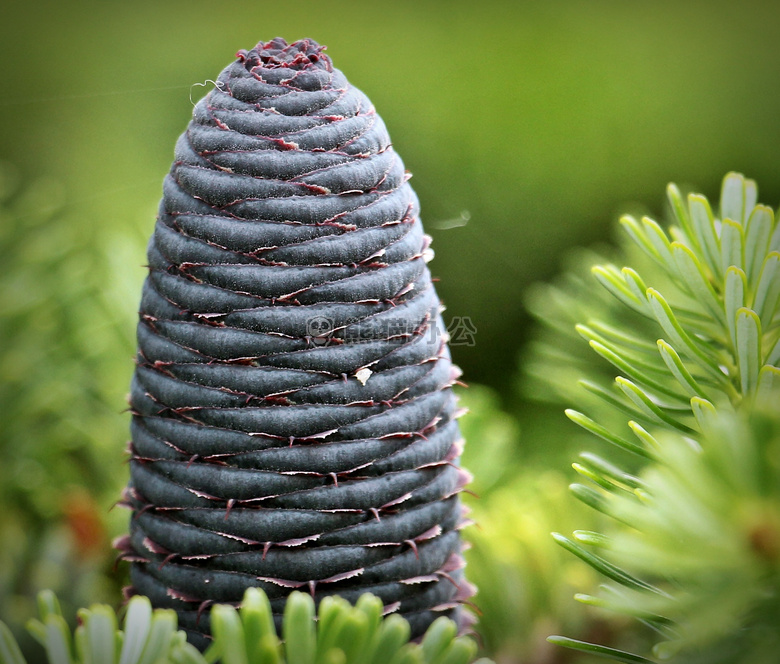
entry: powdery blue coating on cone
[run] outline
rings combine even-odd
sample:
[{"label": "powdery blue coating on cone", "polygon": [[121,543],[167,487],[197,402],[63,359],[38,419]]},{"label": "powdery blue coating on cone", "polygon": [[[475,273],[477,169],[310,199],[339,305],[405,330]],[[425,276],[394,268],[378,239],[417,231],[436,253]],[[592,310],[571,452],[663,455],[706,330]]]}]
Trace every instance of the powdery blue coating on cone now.
[{"label": "powdery blue coating on cone", "polygon": [[417,199],[382,122],[364,93],[351,86],[314,41],[306,40],[289,45],[277,39],[244,52],[220,74],[216,88],[196,106],[191,124],[178,142],[148,254],[150,270],[143,291],[138,336],[138,363],[132,386],[131,480],[124,501],[133,511],[130,535],[119,542],[123,557],[131,561],[132,592],[147,594],[156,606],[174,607],[194,643],[205,646],[209,631],[207,608],[214,602],[238,604],[247,586],[263,587],[279,620],[285,597],[295,588],[310,591],[316,600],[334,593],[353,601],[367,590],[409,620],[416,637],[440,614],[456,618],[472,590],[463,577],[459,530],[465,523],[458,496],[469,476],[457,466],[461,445],[452,385],[460,374],[450,361],[439,304],[426,263],[429,238],[422,232]]}]

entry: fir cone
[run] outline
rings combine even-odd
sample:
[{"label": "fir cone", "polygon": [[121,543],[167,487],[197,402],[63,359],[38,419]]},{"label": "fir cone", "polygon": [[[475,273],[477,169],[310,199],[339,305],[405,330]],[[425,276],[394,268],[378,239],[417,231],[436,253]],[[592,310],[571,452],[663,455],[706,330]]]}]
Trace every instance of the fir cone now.
[{"label": "fir cone", "polygon": [[316,42],[274,40],[243,52],[220,75],[216,86],[194,109],[192,121],[178,142],[148,252],[149,270],[141,301],[136,370],[131,391],[132,429],[130,480],[123,502],[133,510],[130,532],[117,545],[131,563],[131,593],[147,594],[156,606],[175,608],[192,641],[203,648],[209,635],[208,607],[214,602],[238,604],[247,586],[259,586],[268,594],[278,619],[291,589],[309,590],[316,600],[335,593],[351,601],[369,591],[408,620],[416,637],[440,614],[462,620],[462,604],[473,592],[463,576],[459,529],[466,523],[458,496],[469,476],[457,463],[461,447],[453,385],[460,373],[450,360],[441,309],[426,263],[432,254],[418,215],[418,202],[383,123],[364,93],[351,86]]}]

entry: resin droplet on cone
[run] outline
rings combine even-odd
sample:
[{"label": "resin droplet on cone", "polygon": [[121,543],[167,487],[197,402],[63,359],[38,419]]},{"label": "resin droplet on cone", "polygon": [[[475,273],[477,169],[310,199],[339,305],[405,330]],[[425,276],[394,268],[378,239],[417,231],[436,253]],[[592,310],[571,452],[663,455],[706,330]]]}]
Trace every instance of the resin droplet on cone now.
[{"label": "resin droplet on cone", "polygon": [[213,603],[239,603],[247,586],[263,587],[278,619],[291,589],[309,590],[316,599],[335,593],[353,602],[365,591],[379,595],[389,612],[400,612],[418,636],[440,614],[458,619],[462,602],[473,593],[463,576],[459,530],[465,522],[458,496],[469,476],[457,466],[461,445],[452,385],[460,373],[450,362],[440,307],[424,258],[429,242],[418,217],[418,202],[383,124],[367,97],[347,82],[316,42],[274,40],[244,52],[219,75],[216,88],[196,105],[188,130],[179,139],[148,253],[150,271],[143,290],[132,401],[131,481],[123,501],[133,509],[130,535],[119,542],[124,557],[132,561],[130,592],[148,595],[155,605],[175,608],[192,641],[202,646],[209,632],[208,607]]}]

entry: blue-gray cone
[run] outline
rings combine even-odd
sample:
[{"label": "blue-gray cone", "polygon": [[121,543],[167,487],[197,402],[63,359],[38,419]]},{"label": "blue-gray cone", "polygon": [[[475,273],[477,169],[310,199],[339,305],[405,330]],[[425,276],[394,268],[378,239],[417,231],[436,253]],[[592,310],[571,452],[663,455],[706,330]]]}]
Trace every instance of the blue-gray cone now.
[{"label": "blue-gray cone", "polygon": [[353,601],[364,591],[378,595],[388,611],[403,614],[417,637],[440,614],[463,620],[462,605],[474,591],[463,576],[459,529],[466,523],[458,497],[469,477],[458,465],[461,441],[452,386],[460,374],[450,360],[440,306],[426,263],[431,252],[418,215],[418,202],[382,121],[365,95],[347,82],[316,42],[274,40],[243,52],[220,75],[213,90],[195,106],[192,121],[179,140],[148,252],[149,270],[141,302],[136,373],[132,384],[131,480],[122,501],[133,510],[130,535],[116,545],[131,564],[131,593],[148,594],[155,606],[175,608],[192,641],[203,648],[209,640],[208,606],[216,602],[238,604],[247,586],[259,586],[269,595],[277,620],[292,589],[309,590],[316,600],[335,593]]}]

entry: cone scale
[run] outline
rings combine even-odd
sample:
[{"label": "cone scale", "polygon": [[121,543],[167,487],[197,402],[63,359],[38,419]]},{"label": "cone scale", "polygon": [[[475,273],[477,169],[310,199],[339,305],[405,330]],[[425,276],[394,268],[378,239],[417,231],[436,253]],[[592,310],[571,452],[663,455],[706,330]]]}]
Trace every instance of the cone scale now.
[{"label": "cone scale", "polygon": [[239,603],[247,586],[259,586],[268,594],[278,623],[291,590],[309,591],[316,600],[335,593],[353,602],[365,591],[380,596],[386,610],[406,617],[417,637],[441,614],[463,621],[462,604],[473,592],[463,575],[459,530],[466,522],[458,495],[469,479],[458,463],[462,443],[456,420],[459,413],[451,387],[460,373],[450,360],[440,306],[427,265],[430,238],[423,233],[416,198],[382,121],[365,95],[348,83],[316,42],[274,40],[243,52],[220,74],[215,89],[196,105],[190,125],[178,141],[148,253],[149,270],[140,307],[137,365],[131,392],[130,480],[123,501],[132,511],[130,534],[117,543],[123,557],[131,561],[131,594],[146,594],[156,606],[174,608],[194,644],[204,647],[209,639],[208,608],[214,603]]}]

